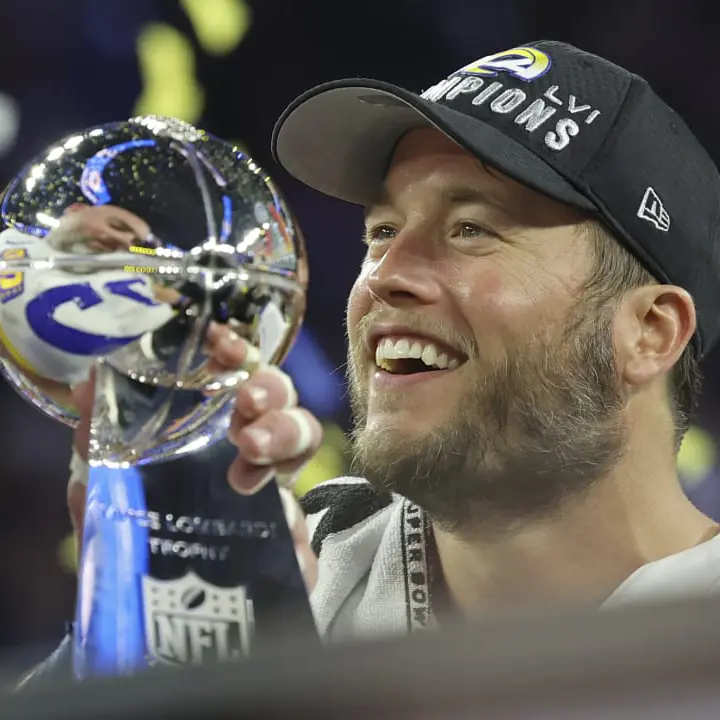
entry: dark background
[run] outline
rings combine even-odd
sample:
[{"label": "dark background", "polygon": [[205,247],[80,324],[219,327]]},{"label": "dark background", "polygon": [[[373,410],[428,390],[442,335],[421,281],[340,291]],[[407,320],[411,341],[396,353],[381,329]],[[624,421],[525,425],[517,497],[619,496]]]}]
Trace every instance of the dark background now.
[{"label": "dark background", "polygon": [[[304,401],[326,423],[326,444],[303,478],[302,488],[343,471],[343,436],[348,420],[342,385],[344,303],[363,252],[358,211],[300,186],[275,167],[268,150],[273,123],[294,96],[317,83],[341,77],[376,77],[420,91],[478,57],[533,40],[557,38],[598,53],[647,77],[664,99],[681,113],[716,160],[720,160],[720,92],[716,35],[720,17],[713,1],[632,0],[572,3],[529,0],[365,0],[354,2],[321,0],[0,0],[0,184],[4,185],[30,157],[58,139],[84,127],[147,112],[179,116],[229,140],[239,141],[276,178],[307,237],[311,274],[309,309],[304,333],[288,363]],[[73,611],[74,573],[65,498],[71,432],[30,408],[6,383],[0,385],[0,651],[16,652],[19,646],[32,647],[34,655],[59,639]],[[718,353],[706,360],[707,382],[699,419],[685,444],[679,465],[689,493],[709,513],[720,517],[720,475],[716,467],[716,438],[720,437]]]}]

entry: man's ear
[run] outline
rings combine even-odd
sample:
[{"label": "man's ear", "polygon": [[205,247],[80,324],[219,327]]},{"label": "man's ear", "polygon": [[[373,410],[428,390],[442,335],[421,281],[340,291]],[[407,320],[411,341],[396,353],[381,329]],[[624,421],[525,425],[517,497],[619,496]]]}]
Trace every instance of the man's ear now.
[{"label": "man's ear", "polygon": [[666,374],[678,360],[696,330],[696,318],[694,302],[688,292],[679,287],[667,285],[651,285],[634,289],[626,293],[619,306],[614,325],[614,341],[618,359],[619,370],[623,381],[632,386],[640,386],[651,382],[655,377]]}]

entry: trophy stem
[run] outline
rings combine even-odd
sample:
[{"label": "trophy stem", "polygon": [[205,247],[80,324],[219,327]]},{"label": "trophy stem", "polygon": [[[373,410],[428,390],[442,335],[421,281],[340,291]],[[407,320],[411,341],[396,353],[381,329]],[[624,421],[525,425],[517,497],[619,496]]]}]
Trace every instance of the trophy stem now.
[{"label": "trophy stem", "polygon": [[[137,469],[127,464],[111,463],[103,455],[102,427],[94,412],[91,426],[90,461],[82,550],[79,573],[75,628],[74,661],[76,678],[83,679],[99,675],[125,675],[147,667],[145,633],[143,625],[142,580],[149,570],[148,517],[142,477]],[[104,391],[104,377],[111,369],[98,362],[96,369],[95,409]]]}]

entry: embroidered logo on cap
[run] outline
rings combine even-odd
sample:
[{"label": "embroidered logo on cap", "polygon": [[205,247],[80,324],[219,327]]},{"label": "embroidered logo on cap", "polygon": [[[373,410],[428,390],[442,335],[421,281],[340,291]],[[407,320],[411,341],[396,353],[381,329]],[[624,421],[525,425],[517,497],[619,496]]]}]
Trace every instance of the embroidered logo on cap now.
[{"label": "embroidered logo on cap", "polygon": [[644,195],[637,212],[637,216],[642,219],[651,222],[659,231],[668,232],[670,228],[670,217],[657,193],[652,187],[648,187]]},{"label": "embroidered logo on cap", "polygon": [[456,74],[491,76],[497,76],[499,72],[504,72],[514,77],[527,82],[537,79],[548,72],[552,64],[550,57],[542,51],[528,47],[518,47],[484,57],[458,70]]},{"label": "embroidered logo on cap", "polygon": [[[518,48],[538,54],[534,59],[523,56],[519,58],[526,64],[519,67],[512,65],[519,57],[512,51],[497,54],[471,64],[424,91],[421,96],[426,101],[450,104],[459,101],[471,104],[464,112],[483,113],[486,120],[505,122],[511,121],[517,128],[524,128],[531,137],[541,128],[544,145],[552,151],[560,151],[569,146],[572,139],[580,134],[582,125],[590,125],[602,115],[601,111],[572,92],[566,92],[558,85],[551,85],[539,95],[532,87],[516,87],[504,77],[505,82],[490,79],[499,69],[516,76],[518,72],[523,72],[526,78],[544,73],[550,65],[550,59],[545,54],[530,48]],[[496,69],[488,70],[491,65]]]}]

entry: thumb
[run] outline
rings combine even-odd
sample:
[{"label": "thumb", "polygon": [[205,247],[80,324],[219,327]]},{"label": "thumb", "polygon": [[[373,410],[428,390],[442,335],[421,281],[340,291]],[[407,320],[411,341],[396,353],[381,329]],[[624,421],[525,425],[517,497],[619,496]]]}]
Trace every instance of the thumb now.
[{"label": "thumb", "polygon": [[72,390],[72,397],[73,403],[79,414],[79,422],[74,434],[74,444],[70,467],[70,477],[67,490],[67,501],[69,513],[74,533],[78,565],[82,544],[86,497],[87,467],[90,427],[94,401],[95,383],[95,369],[92,367],[88,380],[75,386]]},{"label": "thumb", "polygon": [[76,451],[85,462],[88,458],[88,454],[90,427],[94,401],[95,383],[95,368],[92,368],[88,380],[75,386],[72,391],[72,398],[74,406],[78,411],[79,415],[79,422],[75,431],[74,438],[74,446]]},{"label": "thumb", "polygon": [[291,490],[284,487],[278,487],[287,523],[290,530],[298,563],[308,592],[312,592],[317,582],[318,576],[318,560],[311,548],[308,530],[303,513]]},{"label": "thumb", "polygon": [[71,480],[67,489],[67,503],[75,541],[75,546],[77,555],[76,559],[79,566],[82,545],[87,487],[83,481],[75,479],[71,475]]}]

